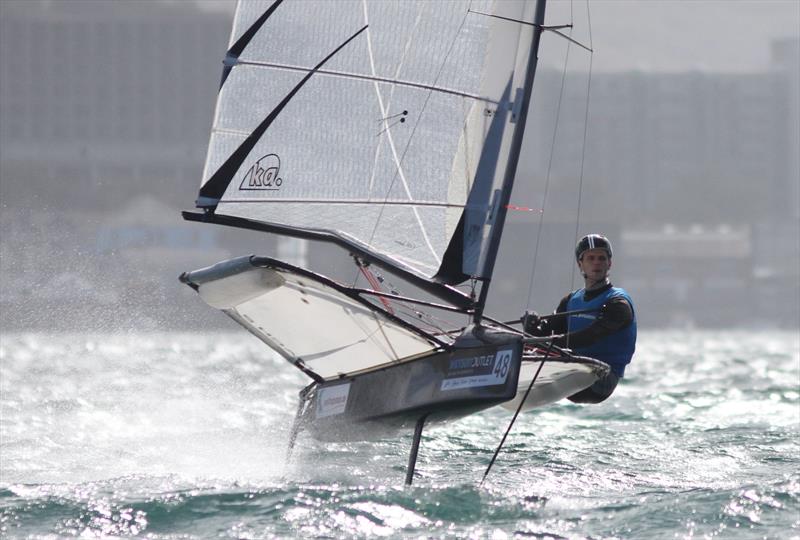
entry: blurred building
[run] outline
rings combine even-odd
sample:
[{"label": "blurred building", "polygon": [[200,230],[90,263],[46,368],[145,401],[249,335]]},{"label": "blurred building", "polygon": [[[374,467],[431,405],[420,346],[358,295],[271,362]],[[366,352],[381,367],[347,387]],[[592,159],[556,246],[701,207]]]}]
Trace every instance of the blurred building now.
[{"label": "blurred building", "polygon": [[[561,73],[541,69],[537,81],[521,174],[511,202],[535,211],[512,212],[505,235],[492,302],[501,309],[518,309],[522,290],[534,289],[537,309],[549,307],[576,283],[571,252],[576,232],[606,231],[616,242],[621,257],[615,262],[615,276],[633,292],[643,322],[658,325],[688,321],[714,325],[748,323],[753,317],[796,325],[800,275],[799,69],[800,43],[796,38],[775,41],[773,69],[751,74],[610,72],[593,76],[585,159],[582,163],[587,74],[568,75],[560,107]],[[191,207],[201,176],[221,67],[230,32],[231,12],[198,9],[209,4],[182,1],[0,0],[0,192],[3,233],[0,237],[0,299],[39,295],[44,282],[60,272],[69,274],[57,288],[80,290],[97,281],[140,291],[159,290],[152,302],[164,304],[184,290],[175,280],[176,269],[212,263],[226,254],[275,253],[274,240],[264,235],[182,222],[178,210]],[[154,283],[147,259],[159,260],[159,276]],[[98,291],[97,302],[111,302],[114,290]],[[542,205],[545,210],[542,231],[537,230]],[[772,305],[790,306],[779,314]],[[529,277],[536,253],[535,276]]]},{"label": "blurred building", "polygon": [[[716,223],[760,220],[777,214],[797,217],[798,153],[798,65],[797,56],[798,40],[782,46],[773,70],[753,74],[685,73],[600,73],[592,76],[584,175],[585,210],[592,219],[602,219],[609,209],[623,209],[626,219],[639,223],[663,222]],[[534,144],[526,166],[534,173],[550,169],[554,190],[572,188],[579,173],[585,124],[586,74],[568,75],[559,111],[561,73],[542,71],[528,139]],[[560,121],[554,138],[556,111]],[[555,139],[555,149],[551,160],[551,146]]]},{"label": "blurred building", "polygon": [[136,194],[158,188],[158,196],[176,205],[185,203],[199,184],[221,62],[230,32],[230,17],[216,12],[203,12],[190,2],[87,1],[8,1],[0,4],[0,140],[2,147],[4,197],[44,199],[55,203],[59,209],[111,210]]},{"label": "blurred building", "polygon": [[748,305],[747,313],[751,313],[756,297],[753,272],[753,242],[750,227],[722,225],[712,229],[698,224],[686,227],[666,225],[659,229],[628,229],[620,235],[620,262],[627,269],[624,286],[634,293],[641,318],[654,324],[675,326],[700,324],[717,327],[740,324],[745,313],[724,306],[731,306],[730,298],[738,298],[741,306]]},{"label": "blurred building", "polygon": [[[756,322],[793,328],[800,324],[800,171],[798,167],[800,120],[798,112],[800,59],[800,40],[793,38],[774,42],[772,69],[752,74],[689,73],[601,73],[592,76],[585,160],[581,169],[588,81],[585,73],[568,74],[562,91],[561,73],[543,71],[538,80],[527,138],[531,154],[523,156],[524,180],[515,187],[514,203],[546,211],[542,236],[548,243],[547,254],[573,241],[579,220],[578,234],[604,230],[618,243],[620,256],[613,271],[616,279],[630,289],[640,305],[641,320],[653,325],[688,324],[719,326]],[[552,275],[539,286],[539,297],[551,298],[566,283],[552,268],[536,269],[538,275]],[[538,223],[538,211],[525,219],[530,230]],[[572,272],[564,264],[561,274]]]},{"label": "blurred building", "polygon": [[[227,254],[221,247],[225,232],[181,221],[180,208],[190,208],[199,185],[223,57],[230,33],[231,13],[202,10],[193,2],[156,1],[4,0],[0,4],[0,192],[3,227],[0,296],[4,323],[22,327],[79,325],[94,304],[108,307],[104,315],[112,318],[134,309],[158,319],[157,312],[189,292],[177,282],[177,274]],[[53,304],[68,305],[69,321]]]}]

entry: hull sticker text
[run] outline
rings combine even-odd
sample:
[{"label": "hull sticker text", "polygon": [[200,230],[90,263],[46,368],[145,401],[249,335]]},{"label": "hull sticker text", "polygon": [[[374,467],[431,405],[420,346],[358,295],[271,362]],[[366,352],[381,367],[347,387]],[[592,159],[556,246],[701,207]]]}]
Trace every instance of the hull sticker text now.
[{"label": "hull sticker text", "polygon": [[319,396],[316,402],[316,418],[321,418],[341,414],[345,412],[350,388],[350,383],[328,387],[319,389]]},{"label": "hull sticker text", "polygon": [[513,356],[513,349],[500,350],[495,354],[491,354],[473,357],[451,359],[448,371],[460,375],[442,380],[441,389],[443,391],[504,384],[509,373]]}]

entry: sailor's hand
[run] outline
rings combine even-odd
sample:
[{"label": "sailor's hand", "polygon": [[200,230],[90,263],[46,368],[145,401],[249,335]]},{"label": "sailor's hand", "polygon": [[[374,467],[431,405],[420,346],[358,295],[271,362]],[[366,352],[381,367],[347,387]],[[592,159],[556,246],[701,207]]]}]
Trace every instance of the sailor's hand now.
[{"label": "sailor's hand", "polygon": [[523,329],[525,333],[533,334],[536,330],[541,320],[540,316],[534,311],[528,311],[526,310],[521,319]]}]

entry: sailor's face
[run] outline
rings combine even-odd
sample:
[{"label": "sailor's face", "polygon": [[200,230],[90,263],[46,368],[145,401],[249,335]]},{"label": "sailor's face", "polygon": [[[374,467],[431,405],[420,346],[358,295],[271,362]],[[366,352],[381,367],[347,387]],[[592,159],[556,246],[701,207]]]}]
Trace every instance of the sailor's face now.
[{"label": "sailor's face", "polygon": [[579,267],[584,275],[589,279],[596,281],[604,280],[611,266],[611,260],[608,256],[606,251],[602,249],[591,249],[584,252],[581,258],[578,262]]}]

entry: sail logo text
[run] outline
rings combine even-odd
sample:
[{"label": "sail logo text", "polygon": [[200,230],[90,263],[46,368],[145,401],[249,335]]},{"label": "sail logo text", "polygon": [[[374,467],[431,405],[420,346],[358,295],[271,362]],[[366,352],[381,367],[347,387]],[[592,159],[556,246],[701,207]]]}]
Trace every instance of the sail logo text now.
[{"label": "sail logo text", "polygon": [[256,161],[247,171],[244,175],[238,189],[247,191],[256,190],[278,191],[284,180],[279,177],[280,169],[280,158],[275,154],[267,154]]}]

